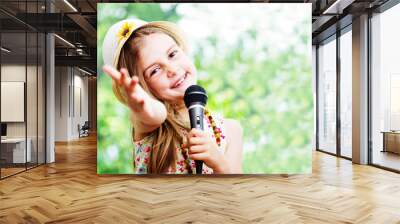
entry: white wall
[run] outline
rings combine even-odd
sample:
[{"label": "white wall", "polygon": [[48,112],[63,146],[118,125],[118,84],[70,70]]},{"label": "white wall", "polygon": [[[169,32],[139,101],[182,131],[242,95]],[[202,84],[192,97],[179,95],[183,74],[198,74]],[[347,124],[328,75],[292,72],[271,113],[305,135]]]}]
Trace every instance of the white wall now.
[{"label": "white wall", "polygon": [[[76,137],[78,137],[78,124],[83,125],[85,121],[88,121],[88,78],[80,75],[84,74],[79,71],[80,70],[75,70],[74,81],[73,86],[74,84],[74,90],[73,94],[76,94],[73,96],[74,100],[74,106],[73,111],[76,113],[73,113],[72,126],[72,135]],[[79,72],[77,76],[77,71]]]},{"label": "white wall", "polygon": [[70,67],[56,67],[56,85],[55,102],[56,132],[55,141],[67,141],[79,138],[78,128],[78,124],[83,125],[88,119],[88,78],[84,76],[84,73],[80,72],[78,69]]},{"label": "white wall", "polygon": [[68,93],[69,82],[70,77],[68,75],[69,68],[65,67],[56,67],[55,70],[55,141],[68,141],[68,115],[69,117],[68,110],[69,107],[68,102],[69,98]]}]

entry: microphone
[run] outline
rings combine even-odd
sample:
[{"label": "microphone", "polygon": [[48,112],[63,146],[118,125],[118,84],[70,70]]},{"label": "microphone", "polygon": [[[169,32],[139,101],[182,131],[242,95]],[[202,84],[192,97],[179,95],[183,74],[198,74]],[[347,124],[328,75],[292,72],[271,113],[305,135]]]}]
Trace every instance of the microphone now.
[{"label": "microphone", "polygon": [[[184,96],[184,100],[185,104],[188,109],[189,113],[190,121],[191,128],[199,129],[200,130],[204,130],[203,121],[204,113],[204,109],[208,98],[205,90],[201,86],[195,85],[190,85],[186,90]],[[197,160],[195,161],[196,167],[196,174],[201,174],[202,172],[203,161]]]}]

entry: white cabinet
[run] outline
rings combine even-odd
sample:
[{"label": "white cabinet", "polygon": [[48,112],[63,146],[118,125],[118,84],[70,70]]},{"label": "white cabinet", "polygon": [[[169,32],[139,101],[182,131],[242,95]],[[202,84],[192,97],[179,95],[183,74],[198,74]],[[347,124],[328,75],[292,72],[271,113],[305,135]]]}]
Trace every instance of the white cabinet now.
[{"label": "white cabinet", "polygon": [[[25,138],[8,138],[6,139],[2,139],[1,142],[2,146],[11,147],[12,149],[12,162],[15,163],[20,163],[31,162],[32,153],[31,155],[32,142],[30,138],[27,138],[27,149],[25,152]],[[24,160],[27,159],[26,161]]]}]

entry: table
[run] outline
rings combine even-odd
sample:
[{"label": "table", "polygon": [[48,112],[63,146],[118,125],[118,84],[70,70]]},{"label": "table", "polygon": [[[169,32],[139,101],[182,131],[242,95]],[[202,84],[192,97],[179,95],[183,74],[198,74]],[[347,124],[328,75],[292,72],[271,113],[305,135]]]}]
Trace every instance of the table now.
[{"label": "table", "polygon": [[383,133],[383,148],[382,152],[390,152],[398,154],[400,154],[400,131],[384,131],[380,133]]}]

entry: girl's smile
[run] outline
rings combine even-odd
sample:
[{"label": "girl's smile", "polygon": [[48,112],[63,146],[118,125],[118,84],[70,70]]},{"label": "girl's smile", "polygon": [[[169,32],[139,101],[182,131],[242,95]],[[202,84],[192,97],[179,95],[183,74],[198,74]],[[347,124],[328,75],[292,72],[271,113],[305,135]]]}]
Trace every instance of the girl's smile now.
[{"label": "girl's smile", "polygon": [[177,88],[181,87],[184,81],[186,80],[188,73],[185,73],[183,77],[181,77],[173,84],[171,88]]}]

